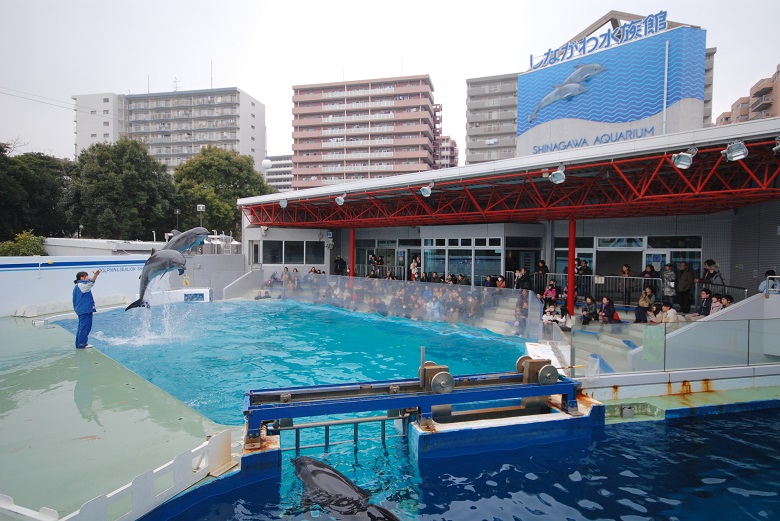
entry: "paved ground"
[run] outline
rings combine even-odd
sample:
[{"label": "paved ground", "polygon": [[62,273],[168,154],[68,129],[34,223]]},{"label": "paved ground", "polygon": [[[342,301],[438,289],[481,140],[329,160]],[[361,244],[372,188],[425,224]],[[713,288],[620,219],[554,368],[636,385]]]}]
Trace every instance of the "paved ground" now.
[{"label": "paved ground", "polygon": [[[11,496],[17,505],[36,510],[44,506],[57,510],[61,517],[75,511],[85,502],[99,495],[109,493],[130,482],[135,476],[168,462],[177,455],[200,445],[207,436],[227,428],[213,423],[150,383],[95,350],[75,351],[73,335],[58,326],[43,328],[34,327],[30,319],[3,317],[0,321],[0,466],[0,493]],[[232,426],[234,440],[240,437],[240,430]]]}]

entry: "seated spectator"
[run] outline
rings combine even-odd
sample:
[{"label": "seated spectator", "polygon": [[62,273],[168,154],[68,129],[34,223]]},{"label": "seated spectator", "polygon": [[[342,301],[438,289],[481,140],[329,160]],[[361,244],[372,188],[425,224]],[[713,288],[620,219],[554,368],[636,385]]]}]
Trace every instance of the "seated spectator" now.
[{"label": "seated spectator", "polygon": [[721,304],[723,309],[727,308],[733,304],[734,300],[733,296],[726,294],[728,295],[724,295],[721,299]]},{"label": "seated spectator", "polygon": [[549,281],[549,283],[543,293],[537,296],[545,303],[545,308],[550,305],[554,306],[557,302],[557,296],[558,296],[556,283],[554,279]]},{"label": "seated spectator", "polygon": [[598,314],[600,325],[599,332],[603,332],[604,326],[606,324],[612,324],[612,332],[618,332],[621,330],[619,325],[621,321],[617,312],[611,299],[607,297],[603,297],[601,306]]},{"label": "seated spectator", "polygon": [[430,282],[433,283],[442,283],[443,281],[436,271],[434,271],[431,276]]},{"label": "seated spectator", "polygon": [[590,322],[599,318],[599,314],[597,308],[597,306],[593,299],[592,295],[588,295],[585,299],[582,310],[582,325],[587,326]]},{"label": "seated spectator", "polygon": [[660,313],[648,313],[650,325],[651,324],[672,323],[676,323],[678,319],[677,311],[673,308],[670,302],[663,302]]},{"label": "seated spectator", "polygon": [[713,293],[707,288],[703,288],[700,295],[701,297],[701,303],[697,309],[697,311],[685,316],[686,320],[691,321],[695,321],[701,318],[710,314],[712,301],[711,297]]},{"label": "seated spectator", "polygon": [[712,297],[712,301],[711,305],[710,314],[713,314],[719,311],[723,308],[721,301],[722,297],[722,295],[718,294],[713,294]]},{"label": "seated spectator", "polygon": [[259,293],[254,297],[255,300],[266,299],[270,299],[271,297],[270,293],[268,290],[262,291],[263,290],[257,292]]},{"label": "seated spectator", "polygon": [[647,317],[649,312],[651,312],[655,303],[656,299],[653,288],[649,285],[645,287],[644,292],[640,298],[637,306],[635,309],[635,319],[634,323],[647,323]]}]

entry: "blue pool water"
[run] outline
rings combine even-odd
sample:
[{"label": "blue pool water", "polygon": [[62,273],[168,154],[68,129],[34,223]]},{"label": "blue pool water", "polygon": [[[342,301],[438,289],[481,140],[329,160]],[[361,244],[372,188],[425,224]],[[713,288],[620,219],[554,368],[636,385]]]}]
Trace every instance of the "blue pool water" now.
[{"label": "blue pool water", "polygon": [[[325,461],[372,494],[372,502],[385,506],[403,520],[512,520],[699,520],[780,519],[780,410],[662,422],[647,422],[607,426],[593,441],[574,446],[546,446],[467,457],[435,460],[418,469],[400,438],[390,438],[385,448],[376,440],[378,429],[362,428],[357,450],[350,444],[336,444],[325,454],[322,448],[304,449],[303,453]],[[507,371],[524,352],[522,342],[472,328],[390,319],[292,302],[263,301],[176,305],[96,314],[92,340],[98,349],[219,423],[240,424],[243,393],[250,388],[416,377],[420,345],[426,345],[426,359],[449,365],[453,374]],[[255,483],[198,504],[176,517],[177,521],[210,520],[331,519],[325,512],[305,509],[302,484],[294,475],[290,451],[284,453],[282,481]],[[333,438],[351,439],[351,427],[331,431]],[[62,321],[61,325],[74,332],[76,321]]]},{"label": "blue pool water", "polygon": [[[282,301],[228,301],[205,304],[182,303],[128,311],[119,310],[96,314],[90,340],[99,350],[216,422],[229,425],[243,424],[243,395],[249,389],[410,378],[416,378],[420,360],[420,346],[426,346],[426,359],[449,366],[451,374],[514,371],[516,360],[525,353],[523,341],[515,337],[503,337],[485,330],[443,323],[421,323],[401,318],[390,318],[286,300]],[[75,334],[76,320],[66,320],[58,323]]]}]

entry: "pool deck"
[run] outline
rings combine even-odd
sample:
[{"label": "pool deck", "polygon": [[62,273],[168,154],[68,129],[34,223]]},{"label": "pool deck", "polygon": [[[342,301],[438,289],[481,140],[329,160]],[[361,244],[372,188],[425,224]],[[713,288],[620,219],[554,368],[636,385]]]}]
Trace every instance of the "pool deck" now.
[{"label": "pool deck", "polygon": [[109,493],[132,481],[137,475],[165,464],[179,454],[201,445],[207,436],[229,428],[235,444],[240,439],[242,428],[222,426],[214,423],[155,386],[96,350],[77,351],[74,346],[74,336],[58,326],[34,327],[31,319],[0,317],[0,335],[3,339],[0,355],[0,494],[11,496],[17,505],[37,511],[42,507],[54,508],[62,517],[79,509],[83,503],[99,495]]}]

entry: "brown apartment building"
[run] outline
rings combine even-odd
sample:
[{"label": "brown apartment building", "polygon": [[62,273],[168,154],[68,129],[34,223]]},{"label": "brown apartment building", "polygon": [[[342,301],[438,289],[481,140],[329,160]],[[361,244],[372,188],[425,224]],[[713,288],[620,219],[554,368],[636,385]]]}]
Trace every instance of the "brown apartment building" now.
[{"label": "brown apartment building", "polygon": [[292,184],[294,189],[307,188],[430,170],[436,168],[436,142],[441,140],[441,121],[440,108],[434,104],[433,85],[428,75],[402,77],[294,86]]},{"label": "brown apartment building", "polygon": [[751,87],[749,96],[741,97],[732,104],[731,111],[723,112],[716,120],[716,124],[721,125],[780,116],[780,63],[771,77],[762,79]]}]

